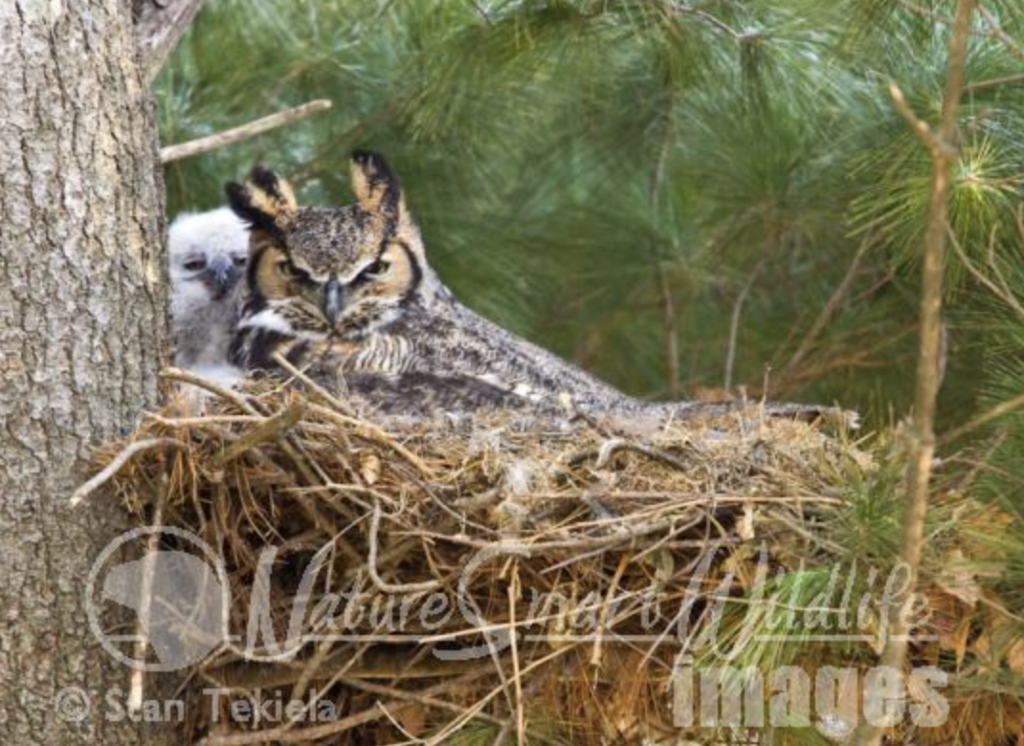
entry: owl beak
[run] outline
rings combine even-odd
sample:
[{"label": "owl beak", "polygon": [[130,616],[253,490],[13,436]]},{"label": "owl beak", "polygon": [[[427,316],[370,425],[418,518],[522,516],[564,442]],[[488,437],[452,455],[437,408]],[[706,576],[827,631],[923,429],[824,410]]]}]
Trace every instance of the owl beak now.
[{"label": "owl beak", "polygon": [[344,307],[344,289],[337,280],[332,278],[326,284],[323,289],[322,308],[324,316],[330,326],[334,326],[340,314]]}]

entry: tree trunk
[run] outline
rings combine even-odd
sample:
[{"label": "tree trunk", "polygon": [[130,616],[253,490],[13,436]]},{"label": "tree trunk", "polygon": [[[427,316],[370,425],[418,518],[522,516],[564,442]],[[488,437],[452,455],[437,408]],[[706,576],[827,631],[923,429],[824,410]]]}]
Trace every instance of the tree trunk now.
[{"label": "tree trunk", "polygon": [[[128,670],[102,651],[86,620],[83,588],[93,558],[119,532],[119,512],[110,501],[95,496],[75,510],[67,508],[68,495],[83,476],[83,464],[93,446],[126,433],[143,410],[157,403],[157,374],[166,334],[166,289],[163,246],[163,196],[152,103],[140,74],[128,0],[0,0],[0,685],[0,744],[118,744],[160,742],[130,722],[113,722],[102,698],[115,687],[127,691]],[[90,696],[91,714],[78,724],[73,702],[60,713],[54,699],[66,687],[81,687]]]}]

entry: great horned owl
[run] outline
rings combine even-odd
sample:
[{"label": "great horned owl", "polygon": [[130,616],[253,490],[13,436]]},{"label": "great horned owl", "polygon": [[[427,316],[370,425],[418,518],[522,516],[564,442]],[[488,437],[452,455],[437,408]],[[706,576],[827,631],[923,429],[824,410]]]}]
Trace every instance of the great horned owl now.
[{"label": "great horned owl", "polygon": [[172,285],[171,310],[176,365],[220,379],[231,379],[233,370],[228,365],[227,354],[237,324],[240,307],[241,283],[248,254],[249,234],[246,226],[230,208],[226,207],[203,213],[185,213],[176,218],[169,228],[170,276]]},{"label": "great horned owl", "polygon": [[[485,319],[459,303],[429,266],[421,236],[406,206],[398,180],[380,156],[357,151],[349,162],[357,203],[339,208],[299,207],[289,184],[265,168],[254,169],[245,185],[227,185],[229,204],[251,227],[251,251],[242,316],[232,348],[231,360],[247,371],[273,371],[275,352],[310,372],[319,382],[334,387],[347,386],[350,392],[387,414],[430,414],[514,408],[540,413],[564,413],[567,408],[592,417],[669,416],[682,417],[723,407],[690,402],[652,404],[629,397],[564,360]],[[770,414],[816,414],[821,408],[782,404],[767,406]]]}]

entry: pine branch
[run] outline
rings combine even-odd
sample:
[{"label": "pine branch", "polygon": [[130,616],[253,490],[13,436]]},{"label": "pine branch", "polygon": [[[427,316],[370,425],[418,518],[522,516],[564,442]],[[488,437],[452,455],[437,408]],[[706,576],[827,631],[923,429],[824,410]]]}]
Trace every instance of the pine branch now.
[{"label": "pine branch", "polygon": [[[942,296],[950,189],[950,171],[958,156],[955,146],[957,110],[963,90],[968,41],[975,0],[958,0],[953,30],[949,44],[946,81],[940,130],[936,133],[913,112],[897,85],[889,87],[894,104],[929,150],[932,158],[932,174],[927,225],[925,233],[915,407],[913,414],[900,558],[908,573],[907,599],[912,599],[916,585],[923,545],[924,525],[935,445],[934,426],[942,350]],[[892,604],[889,613],[888,635],[880,664],[902,671],[906,658],[910,628],[905,602]],[[884,732],[884,728],[866,723],[858,726],[852,741],[853,746],[879,746]]]}]

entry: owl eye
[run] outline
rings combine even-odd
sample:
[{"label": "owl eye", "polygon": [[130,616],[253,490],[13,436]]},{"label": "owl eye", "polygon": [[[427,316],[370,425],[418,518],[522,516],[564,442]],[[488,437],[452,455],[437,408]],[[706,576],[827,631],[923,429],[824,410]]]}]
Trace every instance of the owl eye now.
[{"label": "owl eye", "polygon": [[233,264],[237,267],[243,267],[246,263],[246,256],[242,255],[243,256],[237,256],[233,257]]},{"label": "owl eye", "polygon": [[184,262],[183,267],[189,271],[202,271],[206,266],[206,260],[202,258],[197,258]]},{"label": "owl eye", "polygon": [[304,286],[309,286],[314,283],[307,272],[295,266],[292,262],[287,259],[282,259],[277,262],[275,266],[279,274],[288,281]]},{"label": "owl eye", "polygon": [[384,259],[379,259],[370,265],[363,271],[363,275],[369,278],[382,276],[387,273],[391,266],[391,262]]}]

